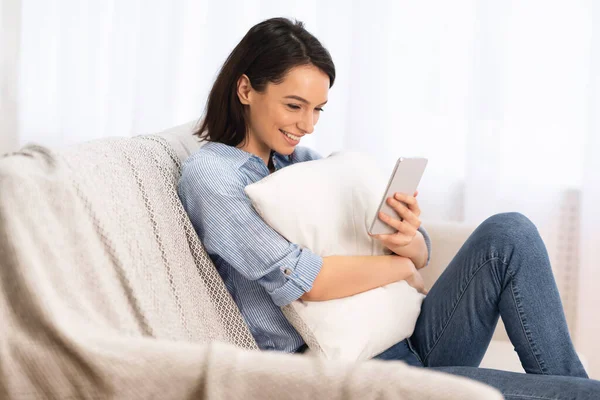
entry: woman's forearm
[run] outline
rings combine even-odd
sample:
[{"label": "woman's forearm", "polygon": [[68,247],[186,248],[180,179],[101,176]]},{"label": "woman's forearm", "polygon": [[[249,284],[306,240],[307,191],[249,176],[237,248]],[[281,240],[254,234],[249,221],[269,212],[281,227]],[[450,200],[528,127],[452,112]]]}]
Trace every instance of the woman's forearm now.
[{"label": "woman's forearm", "polygon": [[324,257],[322,267],[313,284],[312,290],[304,294],[301,298],[308,301],[322,301],[346,297],[412,277],[416,269],[412,261],[408,258],[395,255],[385,255],[381,256],[336,256]]}]

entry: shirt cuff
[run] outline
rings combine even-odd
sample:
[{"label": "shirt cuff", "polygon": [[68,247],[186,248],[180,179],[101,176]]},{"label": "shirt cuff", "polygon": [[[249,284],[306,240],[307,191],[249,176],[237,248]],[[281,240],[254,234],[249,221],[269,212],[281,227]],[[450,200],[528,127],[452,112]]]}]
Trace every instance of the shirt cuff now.
[{"label": "shirt cuff", "polygon": [[273,301],[277,306],[284,306],[298,299],[305,293],[311,290],[315,279],[322,267],[323,259],[319,256],[307,249],[302,249],[301,253],[295,268],[290,266],[282,266],[281,270],[287,280],[283,286],[270,293]]},{"label": "shirt cuff", "polygon": [[431,244],[431,240],[426,230],[421,226],[418,230],[423,235],[427,249],[428,255],[427,260],[425,264],[425,268],[429,264],[431,257],[431,250],[432,246]]}]

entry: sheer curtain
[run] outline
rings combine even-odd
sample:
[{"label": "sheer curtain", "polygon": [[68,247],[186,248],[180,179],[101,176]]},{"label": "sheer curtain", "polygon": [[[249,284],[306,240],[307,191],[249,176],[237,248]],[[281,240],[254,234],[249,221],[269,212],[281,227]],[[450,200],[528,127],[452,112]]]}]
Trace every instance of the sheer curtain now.
[{"label": "sheer curtain", "polygon": [[339,75],[316,132],[304,142],[324,154],[341,149],[355,149],[376,154],[382,168],[389,169],[398,155],[422,155],[431,159],[420,189],[424,219],[462,221],[475,225],[494,212],[519,211],[533,219],[547,242],[578,347],[587,357],[593,374],[600,377],[600,347],[594,338],[600,335],[600,319],[594,309],[600,302],[600,274],[595,270],[600,261],[597,242],[600,238],[600,167],[597,155],[600,150],[600,6],[591,0],[549,2],[541,0],[496,2],[491,0],[431,1],[289,1],[260,0],[215,2],[206,0],[20,0],[20,14],[18,70],[18,129],[7,131],[14,143],[38,142],[59,146],[101,137],[152,132],[198,118],[218,68],[235,45],[252,25],[273,15],[299,18],[331,50]]},{"label": "sheer curtain", "polygon": [[17,85],[16,85],[19,61],[20,7],[20,2],[4,0],[0,0],[0,111],[0,154],[18,147]]}]

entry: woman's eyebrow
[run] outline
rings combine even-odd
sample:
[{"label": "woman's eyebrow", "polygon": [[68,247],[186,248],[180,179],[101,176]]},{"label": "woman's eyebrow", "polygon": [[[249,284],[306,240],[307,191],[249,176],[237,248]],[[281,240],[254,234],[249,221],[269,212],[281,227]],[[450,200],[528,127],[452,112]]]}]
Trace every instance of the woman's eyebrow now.
[{"label": "woman's eyebrow", "polygon": [[[309,104],[309,101],[299,96],[293,95],[289,95],[284,97],[285,98],[294,99],[303,103],[308,104]],[[326,104],[328,100],[326,100],[326,101],[320,104],[319,106],[325,105]]]}]

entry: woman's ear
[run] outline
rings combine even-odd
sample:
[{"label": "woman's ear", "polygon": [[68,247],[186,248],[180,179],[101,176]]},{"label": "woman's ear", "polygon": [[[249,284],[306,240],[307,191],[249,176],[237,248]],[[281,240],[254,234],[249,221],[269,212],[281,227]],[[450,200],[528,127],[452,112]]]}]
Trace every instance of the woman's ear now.
[{"label": "woman's ear", "polygon": [[251,97],[252,87],[249,79],[247,75],[243,74],[237,81],[237,94],[239,99],[242,104],[247,105],[251,104]]}]

